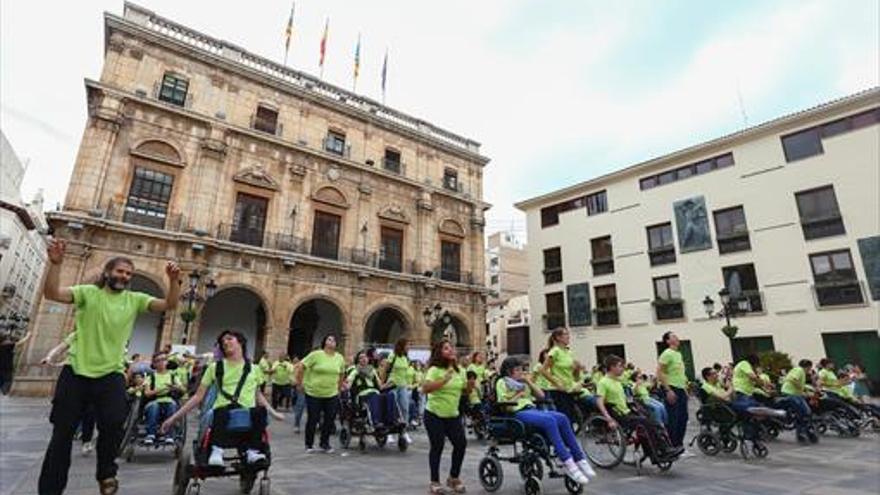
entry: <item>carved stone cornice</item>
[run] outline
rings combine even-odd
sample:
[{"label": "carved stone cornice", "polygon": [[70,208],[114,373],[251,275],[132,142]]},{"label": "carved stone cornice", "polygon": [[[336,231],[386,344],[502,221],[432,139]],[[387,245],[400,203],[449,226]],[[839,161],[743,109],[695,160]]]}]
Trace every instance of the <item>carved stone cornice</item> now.
[{"label": "carved stone cornice", "polygon": [[256,187],[272,191],[276,191],[280,190],[278,181],[262,167],[258,166],[251,166],[240,171],[232,178],[236,182],[246,184]]},{"label": "carved stone cornice", "polygon": [[212,138],[203,138],[200,143],[200,147],[205,153],[213,158],[220,160],[224,159],[227,153],[228,146],[223,140]]}]

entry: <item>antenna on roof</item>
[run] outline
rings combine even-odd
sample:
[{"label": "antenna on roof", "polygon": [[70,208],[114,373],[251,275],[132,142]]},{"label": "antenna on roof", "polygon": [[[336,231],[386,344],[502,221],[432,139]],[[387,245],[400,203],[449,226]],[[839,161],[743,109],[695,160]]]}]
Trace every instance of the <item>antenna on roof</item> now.
[{"label": "antenna on roof", "polygon": [[743,121],[743,126],[748,128],[748,118],[745,107],[740,86],[739,80],[737,78],[736,83],[736,90],[738,102]]}]

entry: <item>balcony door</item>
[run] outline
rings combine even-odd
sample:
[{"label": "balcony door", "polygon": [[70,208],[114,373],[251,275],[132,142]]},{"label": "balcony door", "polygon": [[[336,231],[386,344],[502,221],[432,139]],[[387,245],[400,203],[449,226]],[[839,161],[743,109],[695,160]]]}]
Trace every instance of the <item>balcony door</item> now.
[{"label": "balcony door", "polygon": [[312,242],[312,255],[329,259],[338,259],[339,240],[341,229],[341,217],[337,215],[321,211],[316,211],[314,219]]},{"label": "balcony door", "polygon": [[230,236],[230,241],[257,246],[262,246],[268,208],[268,199],[243,193],[237,193],[232,230]]}]

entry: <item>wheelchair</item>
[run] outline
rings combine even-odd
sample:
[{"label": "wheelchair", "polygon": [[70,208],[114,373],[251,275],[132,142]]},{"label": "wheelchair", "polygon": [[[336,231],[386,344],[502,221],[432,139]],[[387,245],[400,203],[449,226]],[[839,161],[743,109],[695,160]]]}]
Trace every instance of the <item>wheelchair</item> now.
[{"label": "wheelchair", "polygon": [[[268,428],[262,434],[262,452],[267,456],[265,460],[252,464],[246,463],[244,449],[237,445],[222,445],[226,448],[237,448],[236,453],[231,455],[224,454],[224,466],[212,466],[207,464],[212,444],[211,427],[206,426],[192,442],[191,448],[182,448],[178,456],[173,478],[173,495],[199,495],[203,481],[210,478],[231,477],[238,476],[240,494],[247,495],[251,493],[259,478],[259,495],[269,495],[271,490],[271,481],[268,474],[271,463],[271,455]],[[211,414],[210,409],[203,409],[203,417],[199,424],[210,425],[211,421],[204,418]]]},{"label": "wheelchair", "polygon": [[480,441],[485,439],[488,435],[488,429],[489,413],[486,401],[475,404],[469,404],[464,396],[459,407],[466,431],[473,434]]},{"label": "wheelchair", "polygon": [[862,425],[862,412],[856,411],[853,407],[838,400],[829,400],[828,395],[819,393],[812,396],[807,401],[811,408],[813,425],[816,432],[823,435],[834,433],[843,438],[851,438],[860,436]]},{"label": "wheelchair", "polygon": [[[623,463],[636,468],[637,475],[641,475],[643,463],[648,460],[662,472],[669,471],[679,455],[661,455],[660,452],[672,448],[672,442],[665,428],[660,424],[656,424],[655,435],[650,434],[641,423],[634,426],[624,424],[612,413],[619,426],[613,429],[602,415],[593,414],[584,421],[582,432],[584,453],[595,465],[604,469],[612,469]],[[639,402],[634,400],[630,391],[626,388],[628,408],[647,418],[651,418],[650,412]],[[656,434],[657,440],[653,439]]]},{"label": "wheelchair", "polygon": [[[503,412],[503,408],[517,405],[513,401],[490,404],[490,414],[487,424],[487,433],[490,447],[478,465],[478,477],[484,490],[491,493],[500,489],[504,479],[501,461],[510,462],[518,466],[519,473],[524,482],[524,492],[528,495],[539,495],[543,493],[542,480],[546,472],[548,479],[564,478],[564,484],[568,493],[575,495],[583,493],[583,486],[563,472],[562,466],[544,435],[536,429],[528,426],[511,415]],[[510,456],[502,456],[501,446],[512,446],[514,453]]]},{"label": "wheelchair", "polygon": [[387,442],[388,436],[392,434],[398,435],[397,446],[400,452],[405,452],[408,448],[408,443],[403,434],[407,430],[407,425],[402,419],[402,414],[393,396],[388,396],[386,400],[393,401],[398,420],[394,426],[378,428],[375,427],[367,404],[360,400],[349,391],[340,393],[340,408],[339,412],[341,427],[338,432],[340,445],[345,449],[349,449],[353,437],[358,437],[358,449],[363,452],[366,448],[366,436],[372,436],[380,448],[384,448]]},{"label": "wheelchair", "polygon": [[173,443],[157,441],[151,445],[146,445],[144,441],[146,437],[146,426],[144,412],[147,404],[142,396],[134,396],[130,399],[129,410],[123,425],[124,434],[116,457],[122,458],[127,462],[133,462],[136,448],[159,450],[173,449],[174,456],[178,457],[186,442],[187,428],[186,417],[182,419],[175,427],[171,436]]},{"label": "wheelchair", "polygon": [[746,460],[751,457],[762,459],[768,456],[769,450],[764,443],[764,438],[769,434],[762,428],[762,421],[749,415],[745,416],[738,415],[729,405],[718,402],[710,401],[708,395],[702,388],[698,388],[698,396],[702,405],[695,414],[700,425],[700,432],[691,440],[689,447],[696,443],[701,452],[708,456],[716,456],[722,451],[729,454],[739,450],[741,457]]}]

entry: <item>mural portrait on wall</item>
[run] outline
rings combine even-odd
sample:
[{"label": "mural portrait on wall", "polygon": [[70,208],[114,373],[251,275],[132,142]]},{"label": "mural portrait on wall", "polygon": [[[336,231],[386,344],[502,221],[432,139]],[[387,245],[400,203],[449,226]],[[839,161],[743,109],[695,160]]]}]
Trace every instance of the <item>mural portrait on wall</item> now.
[{"label": "mural portrait on wall", "polygon": [[582,326],[587,326],[591,324],[591,305],[589,289],[589,283],[572,284],[566,287],[568,307],[569,326],[573,327]]},{"label": "mural portrait on wall", "polygon": [[680,250],[683,253],[700,250],[711,249],[712,243],[707,212],[703,195],[674,202],[674,211]]}]

